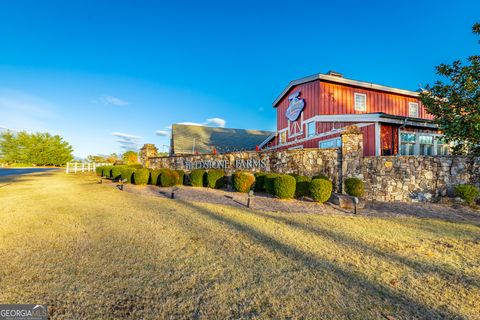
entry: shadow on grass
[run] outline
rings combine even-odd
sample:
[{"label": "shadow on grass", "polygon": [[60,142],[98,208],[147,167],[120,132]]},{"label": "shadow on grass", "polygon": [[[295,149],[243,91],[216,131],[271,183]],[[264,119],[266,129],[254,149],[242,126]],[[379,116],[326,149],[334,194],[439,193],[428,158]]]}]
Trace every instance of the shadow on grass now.
[{"label": "shadow on grass", "polygon": [[189,207],[199,214],[225,225],[249,237],[256,242],[260,244],[270,251],[279,253],[292,260],[301,262],[305,267],[312,270],[325,269],[333,273],[340,282],[347,288],[353,288],[370,296],[377,300],[382,300],[382,305],[391,305],[396,306],[396,312],[406,314],[411,318],[419,318],[426,319],[443,318],[465,319],[461,315],[453,313],[447,310],[441,310],[431,307],[392,289],[380,283],[369,280],[360,274],[331,262],[324,259],[320,259],[311,253],[300,250],[293,246],[282,242],[274,238],[237,221],[217,214],[209,210],[185,201],[176,200]]},{"label": "shadow on grass", "polygon": [[294,228],[302,230],[327,239],[344,246],[360,248],[367,254],[382,258],[405,265],[413,269],[418,273],[436,273],[440,275],[446,280],[450,282],[458,282],[457,279],[461,278],[461,281],[471,286],[480,287],[480,279],[467,276],[463,274],[459,275],[457,270],[450,269],[437,265],[420,262],[398,255],[375,248],[361,240],[354,239],[344,234],[339,233],[327,228],[316,227],[296,222],[290,219],[283,217],[270,215],[265,213],[252,211],[253,214],[282,223]]}]

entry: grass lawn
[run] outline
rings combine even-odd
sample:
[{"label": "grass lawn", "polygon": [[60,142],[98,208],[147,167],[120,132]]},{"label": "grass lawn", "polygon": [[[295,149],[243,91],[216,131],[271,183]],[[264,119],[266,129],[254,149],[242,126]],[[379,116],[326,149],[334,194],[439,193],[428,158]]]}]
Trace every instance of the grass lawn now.
[{"label": "grass lawn", "polygon": [[225,206],[183,202],[145,195],[121,192],[106,184],[96,184],[97,179],[90,175],[66,175],[62,173],[42,173],[0,183],[0,303],[47,303],[53,319],[102,319],[123,318],[140,319],[191,318],[195,319],[242,318],[377,319],[480,319],[480,227],[467,222],[459,223],[409,217],[367,217],[336,214],[291,214],[258,212]]}]

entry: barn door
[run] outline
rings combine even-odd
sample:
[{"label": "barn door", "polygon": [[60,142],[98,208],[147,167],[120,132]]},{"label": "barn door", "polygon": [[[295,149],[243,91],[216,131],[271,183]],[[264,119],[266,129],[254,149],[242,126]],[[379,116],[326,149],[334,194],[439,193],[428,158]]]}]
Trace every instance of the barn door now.
[{"label": "barn door", "polygon": [[398,153],[398,128],[395,126],[391,125],[381,124],[381,155],[386,156],[390,155],[394,155]]}]

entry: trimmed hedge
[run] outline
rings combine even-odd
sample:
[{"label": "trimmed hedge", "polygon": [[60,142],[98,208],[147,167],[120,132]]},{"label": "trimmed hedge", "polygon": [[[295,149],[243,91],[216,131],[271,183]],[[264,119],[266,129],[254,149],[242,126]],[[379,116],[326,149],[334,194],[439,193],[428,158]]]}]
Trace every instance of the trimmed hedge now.
[{"label": "trimmed hedge", "polygon": [[121,178],[121,173],[122,169],[126,166],[118,165],[120,166],[113,166],[111,173],[112,179],[116,179]]},{"label": "trimmed hedge", "polygon": [[98,176],[102,176],[103,174],[103,166],[99,166],[95,168],[96,172],[97,177]]},{"label": "trimmed hedge", "polygon": [[190,174],[190,183],[191,185],[196,187],[200,187],[204,186],[205,177],[206,171],[204,170],[198,169],[194,169],[196,170],[192,170]]},{"label": "trimmed hedge", "polygon": [[273,186],[274,190],[274,194],[281,199],[290,199],[294,197],[296,188],[296,178],[290,175],[279,175],[274,179]]},{"label": "trimmed hedge", "polygon": [[178,180],[177,184],[182,185],[186,182],[184,181],[185,173],[183,170],[175,170],[177,173],[179,177],[178,176]]},{"label": "trimmed hedge", "polygon": [[264,192],[265,190],[265,178],[267,174],[268,173],[260,172],[259,172],[254,174],[255,178],[255,183],[254,190],[257,192]]},{"label": "trimmed hedge", "polygon": [[168,169],[166,169],[162,171],[160,175],[160,185],[163,187],[169,187],[174,186],[178,183],[179,177],[178,173],[176,171]]},{"label": "trimmed hedge", "polygon": [[249,192],[252,188],[255,182],[255,177],[252,173],[248,172],[240,171],[236,171],[232,176],[233,187],[236,191],[240,192],[245,193]]},{"label": "trimmed hedge", "polygon": [[207,185],[209,188],[216,189],[220,189],[224,187],[225,185],[225,174],[223,170],[209,170],[207,173]]},{"label": "trimmed hedge", "polygon": [[150,176],[148,184],[155,185],[159,185],[160,183],[159,178],[163,170],[164,169],[150,169]]},{"label": "trimmed hedge", "polygon": [[111,171],[113,168],[113,166],[104,166],[102,171],[103,175],[104,176],[108,179],[112,178]]},{"label": "trimmed hedge", "polygon": [[466,201],[467,204],[472,205],[474,204],[476,199],[478,199],[480,195],[480,191],[479,190],[476,186],[467,184],[466,184],[455,185],[455,189],[457,196]]},{"label": "trimmed hedge", "polygon": [[128,165],[129,167],[137,169],[143,169],[143,168],[142,164],[138,163],[136,164],[132,164]]},{"label": "trimmed hedge", "polygon": [[133,179],[133,175],[136,170],[137,169],[133,168],[126,166],[128,167],[123,168],[121,172],[121,178],[123,179],[127,179],[127,181],[125,182],[132,183]]},{"label": "trimmed hedge", "polygon": [[295,196],[298,198],[309,195],[309,191],[311,179],[309,177],[305,176],[298,176],[294,179],[296,179],[296,187]]},{"label": "trimmed hedge", "polygon": [[274,194],[274,179],[279,175],[274,173],[270,173],[266,175],[264,179],[264,183],[265,191],[270,194]]},{"label": "trimmed hedge", "polygon": [[311,180],[310,187],[310,194],[313,200],[319,202],[323,203],[327,201],[330,197],[332,193],[333,187],[332,183],[328,180],[318,178]]},{"label": "trimmed hedge", "polygon": [[134,184],[139,185],[145,185],[147,184],[149,180],[150,172],[148,169],[136,169],[133,174],[133,180]]},{"label": "trimmed hedge", "polygon": [[363,181],[357,178],[349,178],[345,180],[345,191],[348,195],[356,197],[360,197],[363,196],[364,192],[364,185]]}]

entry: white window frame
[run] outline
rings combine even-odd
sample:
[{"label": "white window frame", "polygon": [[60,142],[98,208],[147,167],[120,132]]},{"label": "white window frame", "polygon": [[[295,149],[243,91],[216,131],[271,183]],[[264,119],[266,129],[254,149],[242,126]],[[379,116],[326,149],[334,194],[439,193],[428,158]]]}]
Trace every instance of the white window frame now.
[{"label": "white window frame", "polygon": [[[279,131],[278,132],[278,137],[279,145],[283,145],[287,143],[288,135],[288,129],[283,129]],[[284,132],[285,136],[285,141],[282,141],[281,137]]]},{"label": "white window frame", "polygon": [[[409,117],[418,118],[419,118],[419,103],[415,102],[409,102],[408,107],[409,108],[408,111]],[[417,114],[413,115],[412,114],[412,107],[415,107],[416,111],[414,112]]]},{"label": "white window frame", "polygon": [[[413,153],[408,155],[417,155],[415,156],[421,155],[420,152],[420,135],[429,136],[433,136],[432,152],[431,156],[437,156],[437,144],[438,140],[442,138],[444,136],[442,134],[430,133],[421,132],[405,131],[404,132],[403,130],[399,132],[398,142],[399,148],[400,150],[402,143],[401,139],[401,135],[402,133],[411,134],[415,134],[415,142],[412,142],[413,146],[414,146]],[[446,154],[450,154],[450,149],[448,149]],[[442,144],[445,145],[449,146],[449,144]],[[400,151],[399,149],[399,153],[400,155]]]},{"label": "white window frame", "polygon": [[[307,138],[309,138],[315,136],[317,134],[316,125],[316,121],[309,121],[305,123],[306,137]],[[309,132],[309,125],[312,124],[313,124],[313,130],[314,130],[313,134],[310,135]]]},{"label": "white window frame", "polygon": [[[354,110],[357,111],[366,112],[367,110],[367,95],[363,93],[359,93],[355,92],[354,95]],[[362,96],[364,99],[364,106],[362,107],[357,106],[357,96]]]},{"label": "white window frame", "polygon": [[332,148],[340,148],[341,146],[341,137],[336,137],[334,138],[333,138],[322,140],[321,139],[318,143],[318,148],[320,149],[333,149],[331,148],[322,148],[321,145],[323,143],[329,142],[331,141],[335,141],[339,140],[340,142],[340,146],[336,146]]}]

